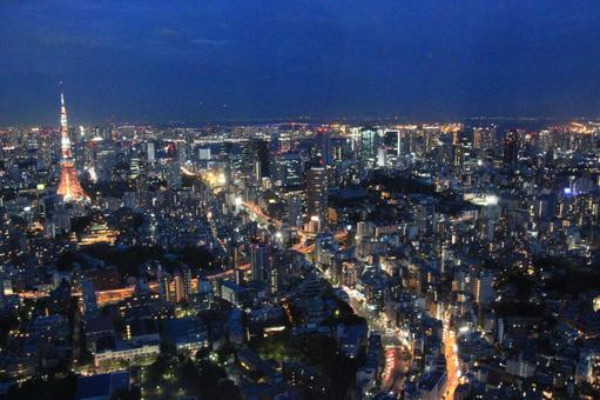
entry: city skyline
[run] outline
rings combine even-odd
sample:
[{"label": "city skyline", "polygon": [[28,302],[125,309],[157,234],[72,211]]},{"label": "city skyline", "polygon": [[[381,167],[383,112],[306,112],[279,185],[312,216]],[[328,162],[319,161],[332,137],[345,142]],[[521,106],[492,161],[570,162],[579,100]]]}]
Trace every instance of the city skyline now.
[{"label": "city skyline", "polygon": [[459,123],[357,125],[304,123],[187,127],[132,125],[70,126],[67,111],[73,102],[60,91],[60,128],[0,128],[0,322],[0,378],[7,390],[0,398],[36,400],[51,398],[86,400],[104,398],[164,400],[178,398],[325,400],[522,399],[565,398],[597,399],[600,389],[600,290],[600,213],[599,122],[554,124],[535,129],[505,128],[495,124],[470,126]]},{"label": "city skyline", "polygon": [[0,267],[0,400],[600,400],[600,135],[599,2],[396,0],[176,1],[36,0],[0,3]]}]

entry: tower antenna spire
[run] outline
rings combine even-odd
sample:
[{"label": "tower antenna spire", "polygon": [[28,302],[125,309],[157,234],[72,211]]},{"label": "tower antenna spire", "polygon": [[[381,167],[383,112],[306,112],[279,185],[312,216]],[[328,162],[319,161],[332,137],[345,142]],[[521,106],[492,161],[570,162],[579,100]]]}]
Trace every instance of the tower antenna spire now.
[{"label": "tower antenna spire", "polygon": [[66,202],[75,201],[88,200],[89,196],[84,191],[79,181],[72,156],[71,149],[71,145],[69,136],[67,112],[64,93],[64,83],[60,80],[60,95],[61,101],[60,112],[61,154],[61,176],[59,185],[57,190],[57,194],[61,195]]},{"label": "tower antenna spire", "polygon": [[63,106],[65,105],[64,94],[64,83],[61,79],[59,82],[59,87],[61,102],[61,106]]}]

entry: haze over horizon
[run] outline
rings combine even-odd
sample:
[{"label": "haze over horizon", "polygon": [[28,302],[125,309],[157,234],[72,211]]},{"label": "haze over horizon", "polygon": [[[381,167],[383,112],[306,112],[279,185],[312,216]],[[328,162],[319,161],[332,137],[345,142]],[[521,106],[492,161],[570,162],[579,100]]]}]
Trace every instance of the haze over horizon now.
[{"label": "haze over horizon", "polygon": [[600,72],[598,68],[600,27],[597,23],[600,7],[598,1],[566,2],[554,5],[542,0],[490,2],[428,0],[409,2],[375,0],[369,1],[205,1],[201,3],[183,1],[172,4],[155,1],[68,1],[0,2],[0,125],[41,123],[56,124],[58,106],[58,80],[65,80],[72,123],[100,123],[108,120],[140,122],[281,119],[309,116],[313,118],[368,118],[396,116],[411,119],[465,118],[475,116],[533,116],[559,118],[600,115]]}]

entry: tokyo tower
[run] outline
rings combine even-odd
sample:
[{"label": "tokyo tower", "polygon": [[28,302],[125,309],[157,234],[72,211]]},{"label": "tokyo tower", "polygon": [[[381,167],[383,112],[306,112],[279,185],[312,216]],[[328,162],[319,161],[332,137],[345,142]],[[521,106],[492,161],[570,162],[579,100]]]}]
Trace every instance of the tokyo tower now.
[{"label": "tokyo tower", "polygon": [[64,95],[64,92],[61,87],[61,115],[60,119],[61,123],[61,159],[60,163],[61,167],[61,173],[60,182],[56,193],[61,196],[65,202],[76,202],[89,200],[89,196],[85,192],[81,186],[75,168],[72,156],[68,128],[67,114]]}]

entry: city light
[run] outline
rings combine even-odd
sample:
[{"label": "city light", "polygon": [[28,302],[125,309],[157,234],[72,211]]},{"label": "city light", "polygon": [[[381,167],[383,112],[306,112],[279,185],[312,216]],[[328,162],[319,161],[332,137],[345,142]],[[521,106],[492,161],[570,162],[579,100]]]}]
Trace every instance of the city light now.
[{"label": "city light", "polygon": [[[460,6],[438,2],[408,7],[405,2],[353,4],[244,4],[175,2],[165,6],[98,2],[92,7],[0,2],[3,17],[0,152],[0,391],[10,398],[122,399],[398,399],[600,398],[600,125],[595,68],[597,9],[552,4],[552,13],[529,5]],[[59,71],[67,82],[52,81]]]}]

